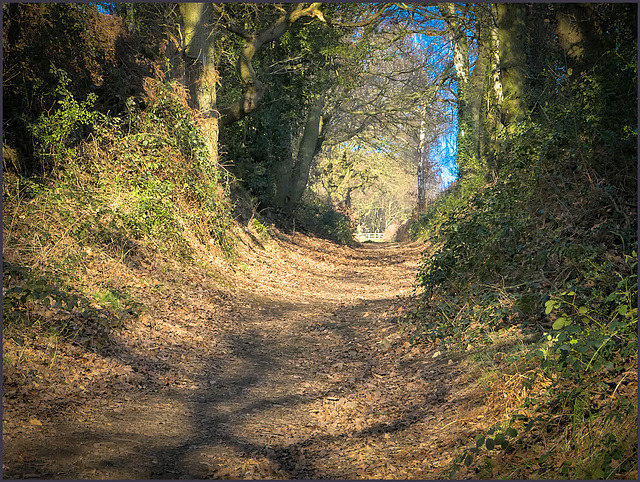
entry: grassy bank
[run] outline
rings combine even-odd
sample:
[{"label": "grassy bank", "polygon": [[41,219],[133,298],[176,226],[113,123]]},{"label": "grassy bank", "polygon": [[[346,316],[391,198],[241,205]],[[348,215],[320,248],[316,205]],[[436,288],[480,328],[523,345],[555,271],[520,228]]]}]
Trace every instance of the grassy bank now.
[{"label": "grassy bank", "polygon": [[[144,102],[130,101],[130,114],[126,119],[107,116],[94,111],[90,102],[78,103],[66,90],[63,105],[53,117],[42,116],[32,129],[39,151],[44,174],[38,177],[25,177],[7,172],[3,180],[3,281],[3,337],[24,344],[24,338],[41,335],[66,337],[92,350],[101,350],[108,342],[109,332],[145,310],[144,298],[133,288],[153,283],[133,273],[136,268],[168,269],[172,265],[199,263],[207,258],[223,258],[232,254],[234,243],[226,174],[223,169],[210,163],[198,124],[177,86],[148,80]],[[73,135],[82,125],[91,127],[91,134],[78,142]],[[5,158],[18,155],[5,146]]]}]

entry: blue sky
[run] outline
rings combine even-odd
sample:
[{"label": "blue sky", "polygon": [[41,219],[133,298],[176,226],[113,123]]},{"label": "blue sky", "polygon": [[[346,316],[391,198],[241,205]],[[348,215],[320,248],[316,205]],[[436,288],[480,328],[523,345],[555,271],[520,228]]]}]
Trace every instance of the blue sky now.
[{"label": "blue sky", "polygon": [[[457,111],[453,102],[448,102],[444,107],[448,112],[449,121],[445,127],[445,133],[438,138],[435,145],[429,146],[431,160],[439,168],[442,179],[441,189],[444,189],[458,177],[458,169],[456,164],[457,146]],[[453,53],[448,36],[430,36],[422,34],[415,34],[413,40],[414,44],[425,52],[427,56],[426,70],[427,78],[435,82],[445,66],[452,58]],[[442,20],[431,20],[428,24],[441,30],[446,27]],[[450,92],[441,92],[438,97],[445,98],[449,101],[455,100]],[[444,104],[440,104],[426,107],[442,109]],[[452,87],[455,93],[455,82]]]}]

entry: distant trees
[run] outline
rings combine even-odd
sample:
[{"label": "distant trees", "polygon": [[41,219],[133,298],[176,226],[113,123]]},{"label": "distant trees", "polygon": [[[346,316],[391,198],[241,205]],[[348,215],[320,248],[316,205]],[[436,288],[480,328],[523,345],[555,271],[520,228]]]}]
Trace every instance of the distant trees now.
[{"label": "distant trees", "polygon": [[[326,179],[321,182],[333,202],[352,204],[352,194],[369,192],[369,199],[384,195],[377,204],[389,206],[384,197],[397,199],[402,207],[396,214],[405,218],[416,208],[416,198],[423,207],[427,199],[426,190],[440,185],[431,181],[439,179],[435,163],[430,158],[431,146],[442,134],[443,118],[446,110],[443,89],[451,71],[440,60],[438,50],[441,46],[440,37],[444,32],[427,21],[432,15],[422,11],[422,23],[416,22],[404,9],[388,5],[383,8],[358,10],[356,17],[348,20],[341,11],[340,25],[359,25],[357,34],[345,32],[352,37],[348,48],[337,61],[339,82],[330,98],[331,120],[324,145],[332,148],[321,155],[320,161],[324,167],[319,175],[330,176],[325,167],[330,165],[339,170],[343,164],[344,148],[349,156],[360,159],[359,163],[364,172],[376,172],[376,176],[350,177],[351,186],[342,196],[329,192]],[[392,173],[410,173],[412,181],[398,183],[398,177],[391,177],[410,194],[408,206],[404,194],[382,186]],[[386,165],[382,167],[381,158]]]}]

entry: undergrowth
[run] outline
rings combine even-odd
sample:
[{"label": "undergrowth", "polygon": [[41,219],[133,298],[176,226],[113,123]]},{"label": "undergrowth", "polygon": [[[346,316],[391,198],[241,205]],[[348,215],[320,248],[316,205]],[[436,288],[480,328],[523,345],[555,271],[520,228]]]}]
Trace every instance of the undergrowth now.
[{"label": "undergrowth", "polygon": [[305,192],[302,200],[295,213],[302,223],[305,228],[317,235],[345,245],[351,245],[354,241],[353,235],[355,230],[353,221],[344,213],[339,211],[330,203],[322,199],[312,192]]},{"label": "undergrowth", "polygon": [[[110,330],[121,327],[128,317],[138,315],[145,307],[131,294],[125,281],[135,278],[129,271],[136,266],[172,262],[187,264],[208,253],[215,256],[232,254],[234,247],[226,171],[211,162],[197,120],[186,103],[184,94],[177,85],[146,79],[144,99],[131,98],[127,101],[128,115],[120,118],[93,112],[91,99],[78,103],[66,89],[66,77],[61,74],[61,81],[55,92],[64,94],[55,111],[41,117],[31,128],[44,174],[38,177],[26,177],[13,173],[5,173],[3,181],[3,320],[4,336],[19,337],[30,330],[52,333],[92,349],[100,349],[107,344]],[[94,276],[98,268],[115,270],[107,275]],[[82,136],[77,130],[89,130],[91,134]]]},{"label": "undergrowth", "polygon": [[[621,73],[615,80],[619,84],[605,87],[605,82],[595,69],[556,88],[561,102],[545,105],[543,117],[526,119],[510,137],[503,139],[501,173],[490,183],[478,177],[460,179],[423,214],[410,230],[414,238],[430,240],[430,248],[425,250],[417,278],[423,291],[407,321],[415,342],[428,339],[452,350],[495,354],[475,361],[489,386],[487,403],[501,413],[498,424],[478,433],[451,465],[452,478],[462,473],[479,478],[531,478],[607,479],[637,473],[637,230],[636,146],[637,128],[632,101],[607,96],[626,91],[630,76]],[[515,332],[528,341],[509,349],[500,344]],[[622,73],[631,71],[620,55],[615,61],[603,60],[603,66],[614,63]]]}]

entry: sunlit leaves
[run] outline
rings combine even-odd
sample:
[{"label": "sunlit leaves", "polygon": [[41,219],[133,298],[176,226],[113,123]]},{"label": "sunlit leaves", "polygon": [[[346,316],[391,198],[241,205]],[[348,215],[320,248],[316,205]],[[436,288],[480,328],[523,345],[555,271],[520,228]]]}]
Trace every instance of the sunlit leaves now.
[{"label": "sunlit leaves", "polygon": [[566,317],[562,316],[555,320],[552,326],[554,330],[559,330],[571,324],[571,319],[568,317]]}]

